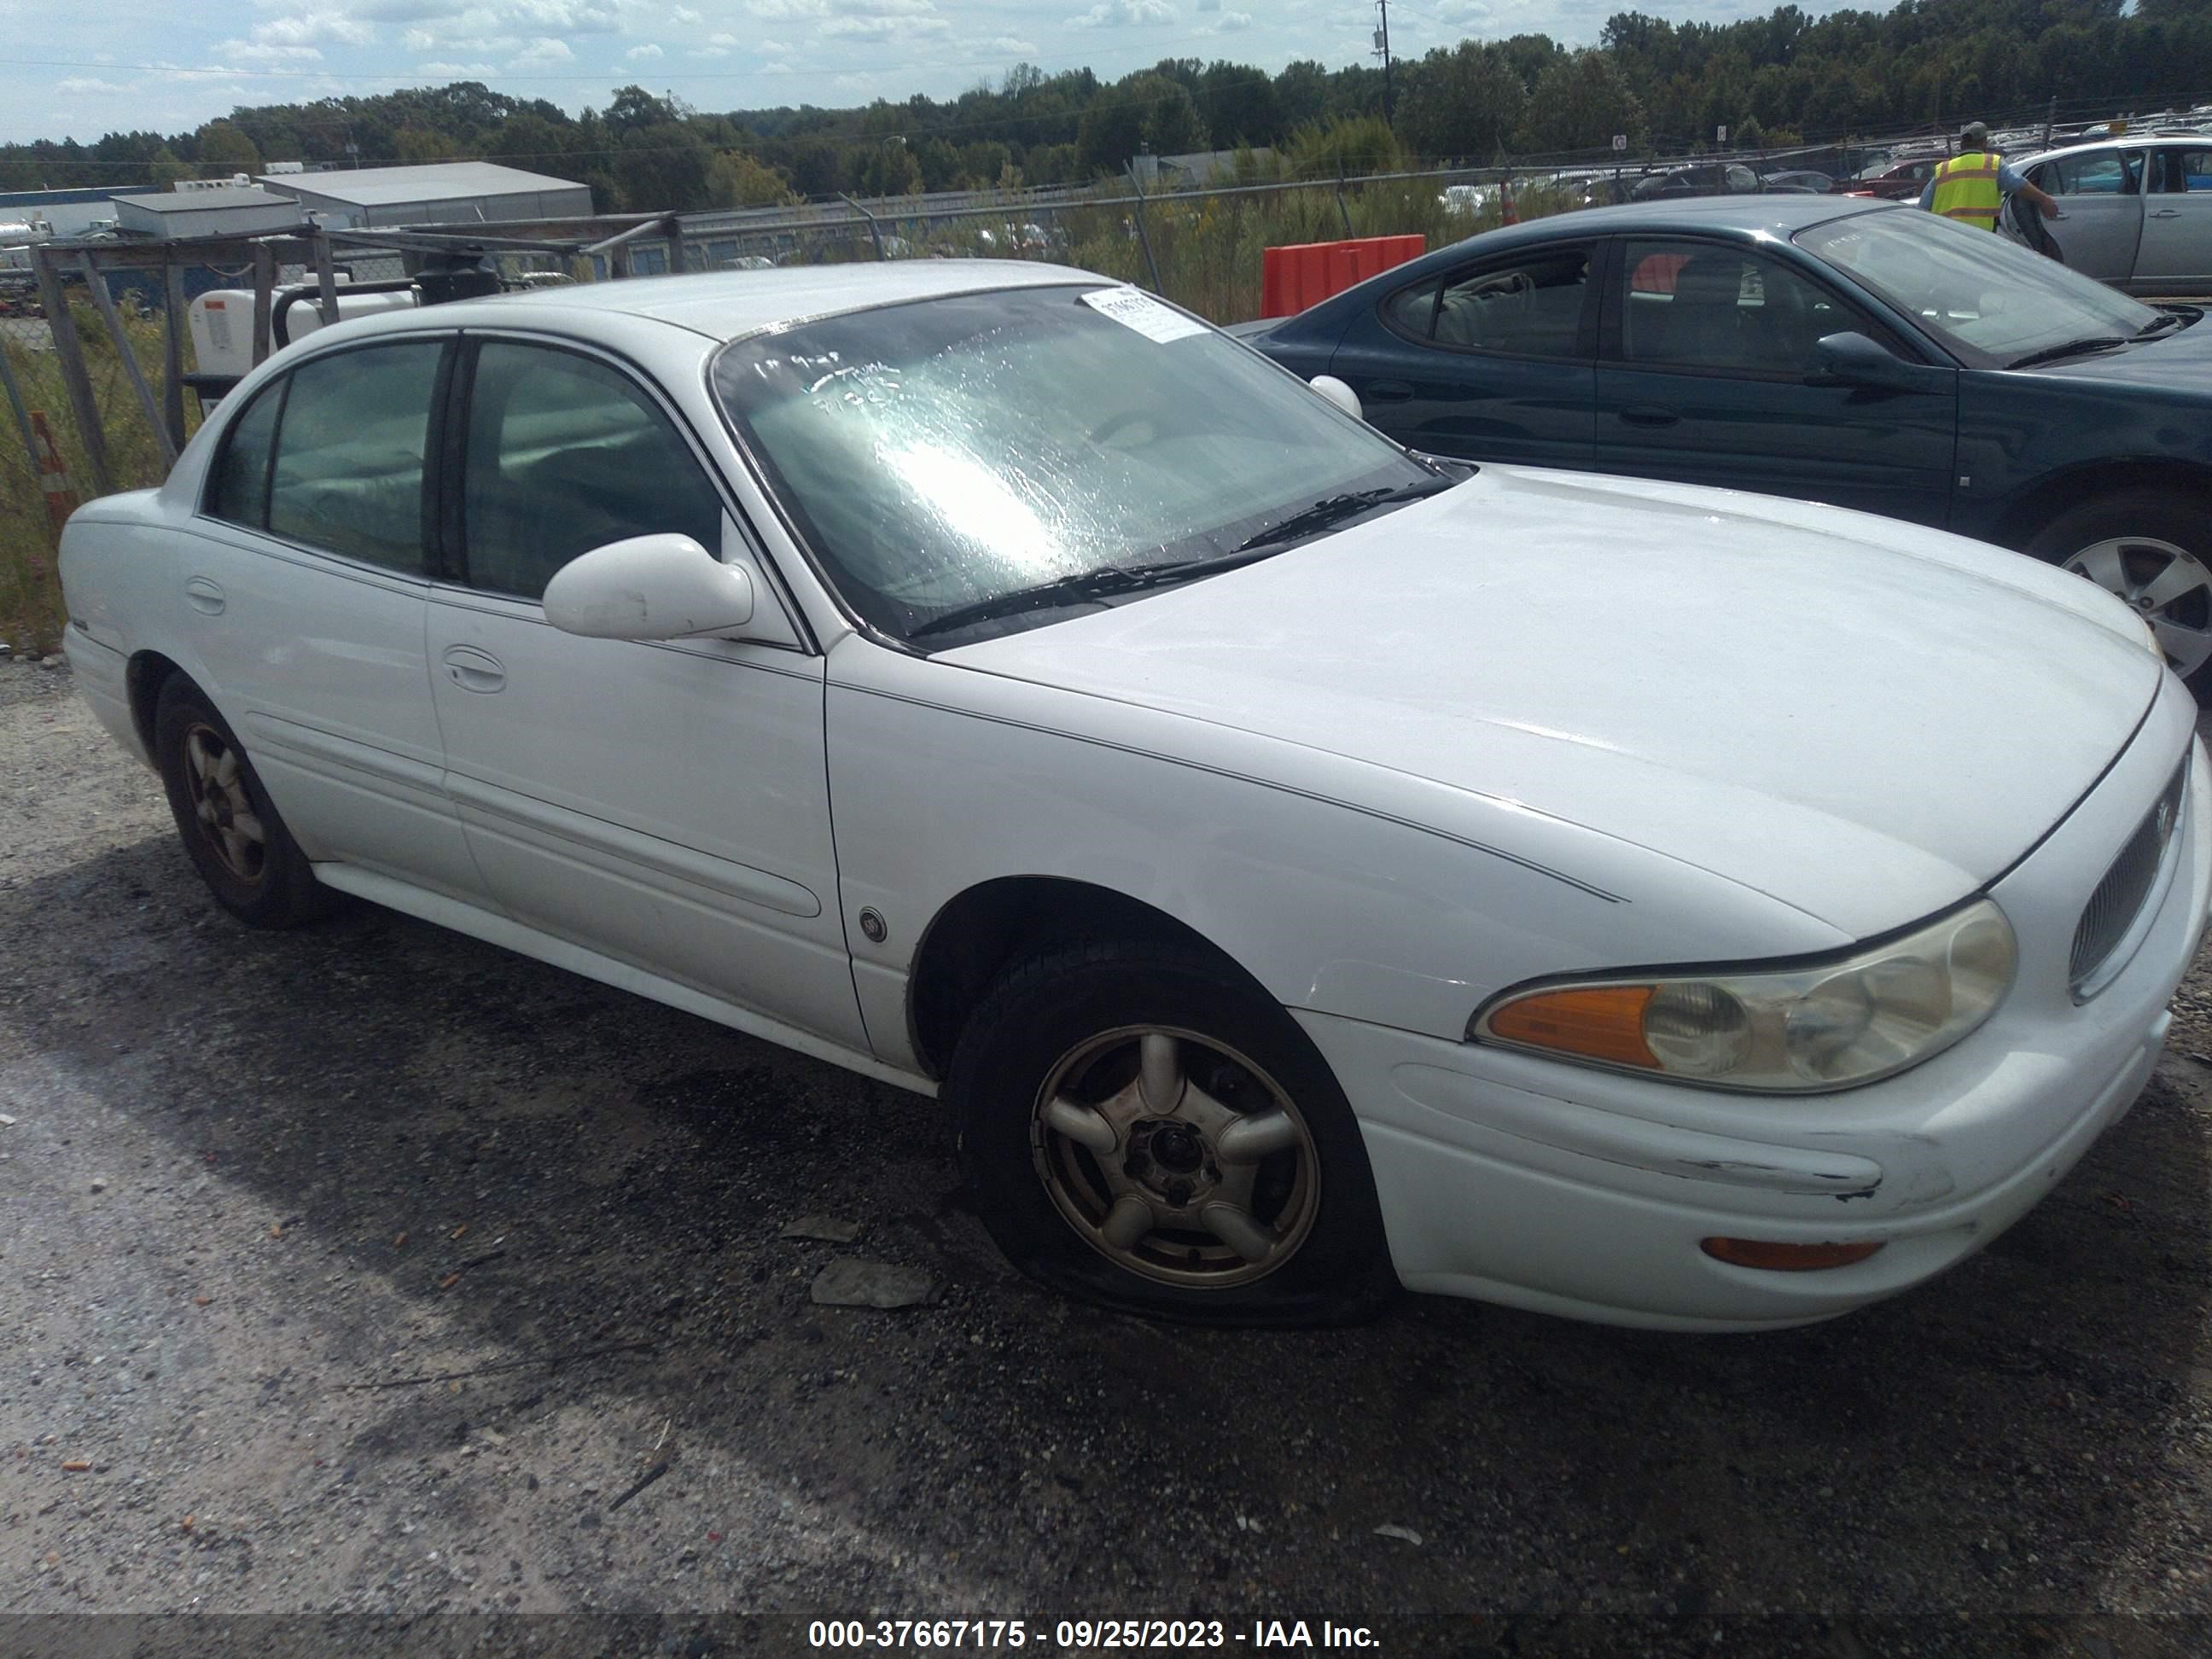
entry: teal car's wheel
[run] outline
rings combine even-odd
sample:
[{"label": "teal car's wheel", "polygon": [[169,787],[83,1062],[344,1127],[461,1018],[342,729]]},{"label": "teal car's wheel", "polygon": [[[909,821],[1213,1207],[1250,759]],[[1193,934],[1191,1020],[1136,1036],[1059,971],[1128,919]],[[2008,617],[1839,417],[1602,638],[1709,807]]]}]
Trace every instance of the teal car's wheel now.
[{"label": "teal car's wheel", "polygon": [[2142,489],[2118,493],[2084,503],[2057,518],[2031,543],[2028,552],[2094,581],[2129,605],[2152,628],[2171,665],[2203,702],[2212,701],[2212,515],[2200,501],[2177,492]]}]

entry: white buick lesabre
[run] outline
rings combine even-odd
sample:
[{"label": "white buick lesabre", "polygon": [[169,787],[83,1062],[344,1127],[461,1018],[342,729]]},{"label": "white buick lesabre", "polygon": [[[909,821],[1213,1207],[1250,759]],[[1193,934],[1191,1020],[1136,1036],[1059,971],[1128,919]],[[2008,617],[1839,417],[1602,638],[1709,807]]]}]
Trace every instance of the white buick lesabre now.
[{"label": "white buick lesabre", "polygon": [[1687,488],[1498,467],[1439,471],[1224,336],[1134,291],[1048,265],[937,263],[636,281],[450,304],[330,328],[268,363],[221,405],[161,488],[86,506],[65,535],[69,660],[106,728],[161,774],[186,848],[221,904],[247,923],[284,926],[356,894],[948,1102],[981,1215],[1013,1261],[1053,1285],[1139,1311],[1230,1321],[1348,1317],[1403,1285],[1606,1322],[1701,1330],[1779,1326],[1833,1316],[1923,1281],[1984,1244],[2056,1183],[2144,1083],[2212,898],[2212,826],[2191,701],[2120,601],[2020,556],[1866,515]]}]

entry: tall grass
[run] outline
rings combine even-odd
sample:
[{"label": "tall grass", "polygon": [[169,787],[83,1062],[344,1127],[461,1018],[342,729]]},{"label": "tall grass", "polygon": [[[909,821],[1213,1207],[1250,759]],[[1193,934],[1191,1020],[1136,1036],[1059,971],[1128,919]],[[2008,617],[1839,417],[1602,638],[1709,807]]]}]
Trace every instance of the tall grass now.
[{"label": "tall grass", "polygon": [[[19,655],[49,651],[58,641],[65,618],[54,560],[56,546],[40,480],[26,452],[12,413],[0,406],[0,637]],[[166,473],[159,446],[105,325],[90,303],[71,307],[106,436],[111,481],[118,490],[159,484]],[[0,344],[28,407],[42,413],[65,464],[70,487],[81,501],[99,493],[45,323],[10,319],[0,325]],[[123,327],[157,401],[164,390],[161,329],[157,319],[126,315]],[[197,401],[188,392],[185,398],[188,432],[198,423]]]}]

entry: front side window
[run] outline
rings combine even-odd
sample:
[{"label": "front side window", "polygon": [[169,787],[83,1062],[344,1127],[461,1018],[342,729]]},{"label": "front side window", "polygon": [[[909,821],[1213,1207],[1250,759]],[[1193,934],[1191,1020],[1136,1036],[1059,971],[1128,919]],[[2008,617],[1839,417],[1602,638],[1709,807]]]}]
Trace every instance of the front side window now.
[{"label": "front side window", "polygon": [[1537,250],[1509,263],[1457,272],[1396,295],[1388,302],[1391,322],[1402,331],[1443,346],[1525,356],[1572,357],[1581,355],[1582,322],[1592,260],[1588,247]]},{"label": "front side window", "polygon": [[471,397],[463,482],[463,516],[468,582],[477,587],[527,599],[538,599],[553,574],[578,555],[608,543],[653,533],[682,533],[720,556],[722,506],[702,470],[670,422],[626,375],[593,359],[549,348],[491,341],[479,350]]},{"label": "front side window", "polygon": [[[1218,332],[1131,289],[1069,284],[952,295],[837,316],[732,343],[714,362],[712,386],[848,605],[879,629],[905,639],[935,619],[1056,580],[1224,554],[1328,498],[1438,484],[1438,477],[1382,437]],[[1029,626],[1065,617],[1063,608],[1013,617],[1008,626]]]},{"label": "front side window", "polygon": [[1802,377],[1815,365],[1815,343],[1823,336],[1855,329],[1858,323],[1823,289],[1776,260],[1739,248],[1716,244],[1632,238],[1624,243],[1618,323],[1620,356],[1638,366]]},{"label": "front side window", "polygon": [[292,372],[279,425],[269,498],[270,531],[307,545],[410,574],[424,572],[424,455],[443,344],[420,341],[343,350],[311,360]]},{"label": "front side window", "polygon": [[2055,159],[2037,169],[2034,182],[2053,196],[2111,196],[2136,194],[2141,173],[2142,152],[2124,152],[2116,149],[2102,149]]},{"label": "front side window", "polygon": [[2097,282],[1979,228],[1916,211],[1891,210],[1859,214],[1806,228],[1792,238],[1800,250],[1840,270],[1919,322],[1972,368],[1999,368],[2021,357],[2085,338],[2136,336],[2157,320],[2159,313]]},{"label": "front side window", "polygon": [[2177,149],[2165,152],[2161,157],[2162,166],[2154,173],[2157,189],[2168,193],[2212,193],[2212,149]]}]

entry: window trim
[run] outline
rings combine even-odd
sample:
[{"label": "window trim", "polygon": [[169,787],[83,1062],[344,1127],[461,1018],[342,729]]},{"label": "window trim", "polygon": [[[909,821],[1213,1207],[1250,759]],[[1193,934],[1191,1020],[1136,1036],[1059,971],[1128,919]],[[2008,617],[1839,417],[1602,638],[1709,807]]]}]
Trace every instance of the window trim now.
[{"label": "window trim", "polygon": [[[724,546],[712,550],[718,562],[726,562],[728,531],[734,526],[741,549],[760,570],[798,644],[768,639],[744,642],[809,655],[824,654],[805,614],[762,538],[691,423],[645,368],[618,352],[574,336],[503,326],[467,328],[459,337],[459,350],[468,354],[465,372],[457,365],[444,413],[444,446],[439,455],[441,529],[451,526],[453,540],[443,545],[440,570],[432,581],[476,599],[529,607],[542,617],[542,600],[474,586],[467,578],[464,502],[468,429],[472,410],[477,360],[483,344],[498,343],[557,350],[599,362],[635,387],[668,422],[698,467],[724,512]],[[708,374],[720,347],[706,359]]]},{"label": "window trim", "polygon": [[[234,434],[246,415],[231,419],[222,432],[216,455],[202,477],[193,517],[210,524],[263,537],[285,548],[340,565],[349,571],[363,573],[419,587],[432,581],[434,525],[428,515],[429,494],[436,486],[440,459],[434,447],[440,414],[438,389],[450,372],[461,337],[456,331],[399,331],[337,344],[291,363],[258,390],[243,407],[248,410],[274,390],[281,397],[264,487],[264,523],[250,525],[218,516],[208,509],[208,500]],[[293,384],[299,372],[313,364],[352,352],[427,343],[441,349],[425,435],[423,568],[411,572],[299,539],[272,528],[274,466],[282,448],[283,422]]]},{"label": "window trim", "polygon": [[[1455,266],[1443,267],[1441,276],[1431,276],[1396,287],[1376,304],[1376,317],[1387,333],[1418,348],[1454,355],[1521,362],[1590,366],[1597,358],[1596,319],[1592,314],[1593,297],[1602,287],[1603,272],[1601,257],[1606,239],[1576,236],[1553,240],[1540,240],[1526,246]],[[1455,283],[1510,266],[1536,254],[1576,247],[1583,248],[1587,259],[1583,312],[1576,329],[1574,351],[1569,356],[1510,351],[1439,340],[1435,334],[1443,291]],[[1416,337],[1398,325],[1391,315],[1390,307],[1401,295],[1431,281],[1436,282],[1436,295],[1430,308],[1428,333]]]},{"label": "window trim", "polygon": [[1600,367],[1650,373],[1766,383],[1805,384],[1808,370],[1765,371],[1632,360],[1622,355],[1622,307],[1626,303],[1629,275],[1626,250],[1631,241],[1669,241],[1694,244],[1781,264],[1827,297],[1859,324],[1856,329],[1837,331],[1861,331],[1905,362],[1925,366],[1927,360],[1920,349],[1814,268],[1817,262],[1792,250],[1793,257],[1778,256],[1773,245],[1694,233],[1618,234],[1607,274],[1607,300],[1601,319]]}]

